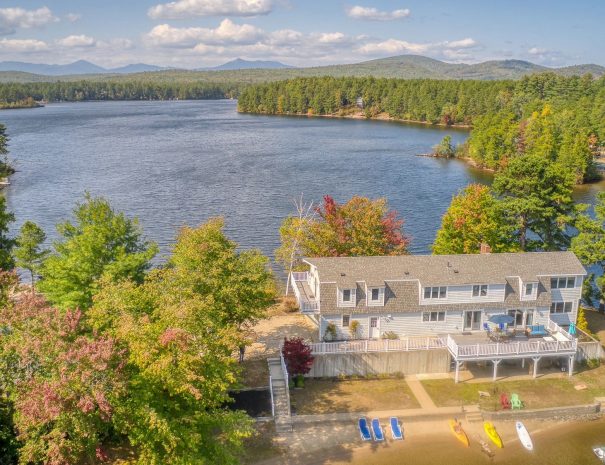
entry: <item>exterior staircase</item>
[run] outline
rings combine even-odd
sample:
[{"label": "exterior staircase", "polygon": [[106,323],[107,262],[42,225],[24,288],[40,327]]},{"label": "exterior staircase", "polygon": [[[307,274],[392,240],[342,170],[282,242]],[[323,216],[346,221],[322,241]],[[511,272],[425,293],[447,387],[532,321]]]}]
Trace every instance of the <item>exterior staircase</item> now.
[{"label": "exterior staircase", "polygon": [[292,431],[292,426],[288,379],[287,373],[280,358],[267,358],[269,368],[270,378],[270,387],[272,395],[272,402],[273,406],[272,410],[276,428],[276,432],[280,433]]},{"label": "exterior staircase", "polygon": [[484,420],[482,413],[478,406],[472,405],[470,406],[465,406],[465,410],[466,414],[465,415],[466,421],[470,423],[473,422],[483,422]]}]

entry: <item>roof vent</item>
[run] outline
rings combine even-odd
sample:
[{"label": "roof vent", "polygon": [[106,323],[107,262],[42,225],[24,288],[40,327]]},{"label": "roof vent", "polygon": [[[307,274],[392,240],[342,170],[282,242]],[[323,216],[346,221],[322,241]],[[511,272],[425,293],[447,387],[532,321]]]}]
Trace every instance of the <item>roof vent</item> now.
[{"label": "roof vent", "polygon": [[449,268],[453,265],[451,265],[450,261],[447,261],[447,267]]},{"label": "roof vent", "polygon": [[342,277],[346,276],[346,273],[340,273],[341,278]]},{"label": "roof vent", "polygon": [[404,273],[405,275],[409,275],[409,271],[405,271]]},{"label": "roof vent", "polygon": [[459,270],[458,269],[454,269],[453,272],[455,273],[459,273]]}]

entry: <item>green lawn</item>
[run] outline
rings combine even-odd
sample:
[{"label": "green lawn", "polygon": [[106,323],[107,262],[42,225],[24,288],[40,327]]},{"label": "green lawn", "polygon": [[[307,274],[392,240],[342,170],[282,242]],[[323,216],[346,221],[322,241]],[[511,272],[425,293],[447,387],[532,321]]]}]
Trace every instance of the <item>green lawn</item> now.
[{"label": "green lawn", "polygon": [[[544,379],[517,381],[501,381],[494,383],[461,383],[455,384],[453,380],[424,380],[422,384],[437,406],[457,406],[471,404],[479,404],[484,410],[500,410],[500,404],[499,399],[502,392],[508,393],[509,399],[512,392],[517,393],[527,408],[535,409],[559,406],[586,404],[593,402],[596,394],[602,391],[590,384],[589,389],[581,391],[574,389],[574,385],[585,381],[584,377],[577,376],[576,379]],[[491,398],[480,398],[478,391],[490,392]]]},{"label": "green lawn", "polygon": [[418,408],[419,404],[404,379],[350,380],[324,380],[306,379],[304,389],[295,389],[291,391],[291,398],[292,404],[298,414],[318,414],[348,412],[356,412]]}]

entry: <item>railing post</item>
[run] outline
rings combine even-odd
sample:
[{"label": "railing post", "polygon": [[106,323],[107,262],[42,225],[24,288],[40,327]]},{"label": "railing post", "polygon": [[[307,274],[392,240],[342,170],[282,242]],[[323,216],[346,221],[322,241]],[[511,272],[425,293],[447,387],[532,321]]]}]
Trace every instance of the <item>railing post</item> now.
[{"label": "railing post", "polygon": [[517,343],[517,354],[521,353],[520,352],[520,347],[521,343],[519,340]]},{"label": "railing post", "polygon": [[406,340],[406,351],[409,351],[409,337],[407,337]]},{"label": "railing post", "polygon": [[496,346],[496,354],[498,355],[500,354],[500,350],[499,343],[497,343]]},{"label": "railing post", "polygon": [[365,345],[365,351],[367,354],[368,350],[368,341],[366,338],[365,342],[364,347]]},{"label": "railing post", "polygon": [[481,344],[477,343],[476,348],[476,355],[479,356],[480,352],[480,345]]},{"label": "railing post", "polygon": [[559,350],[559,340],[557,340],[556,343],[556,352],[560,351]]},{"label": "railing post", "polygon": [[426,338],[426,349],[428,350],[430,347],[430,340],[428,336]]}]

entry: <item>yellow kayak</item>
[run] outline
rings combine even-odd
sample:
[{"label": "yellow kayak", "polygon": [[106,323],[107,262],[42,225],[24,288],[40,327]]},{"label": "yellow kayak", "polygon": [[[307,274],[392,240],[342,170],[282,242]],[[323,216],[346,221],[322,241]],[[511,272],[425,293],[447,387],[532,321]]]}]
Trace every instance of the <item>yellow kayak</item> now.
[{"label": "yellow kayak", "polygon": [[466,446],[469,447],[469,441],[468,437],[464,431],[459,421],[452,419],[449,422],[450,428],[455,437]]},{"label": "yellow kayak", "polygon": [[503,448],[503,443],[496,429],[492,423],[490,422],[484,422],[484,428],[485,432],[492,442],[499,448]]}]

